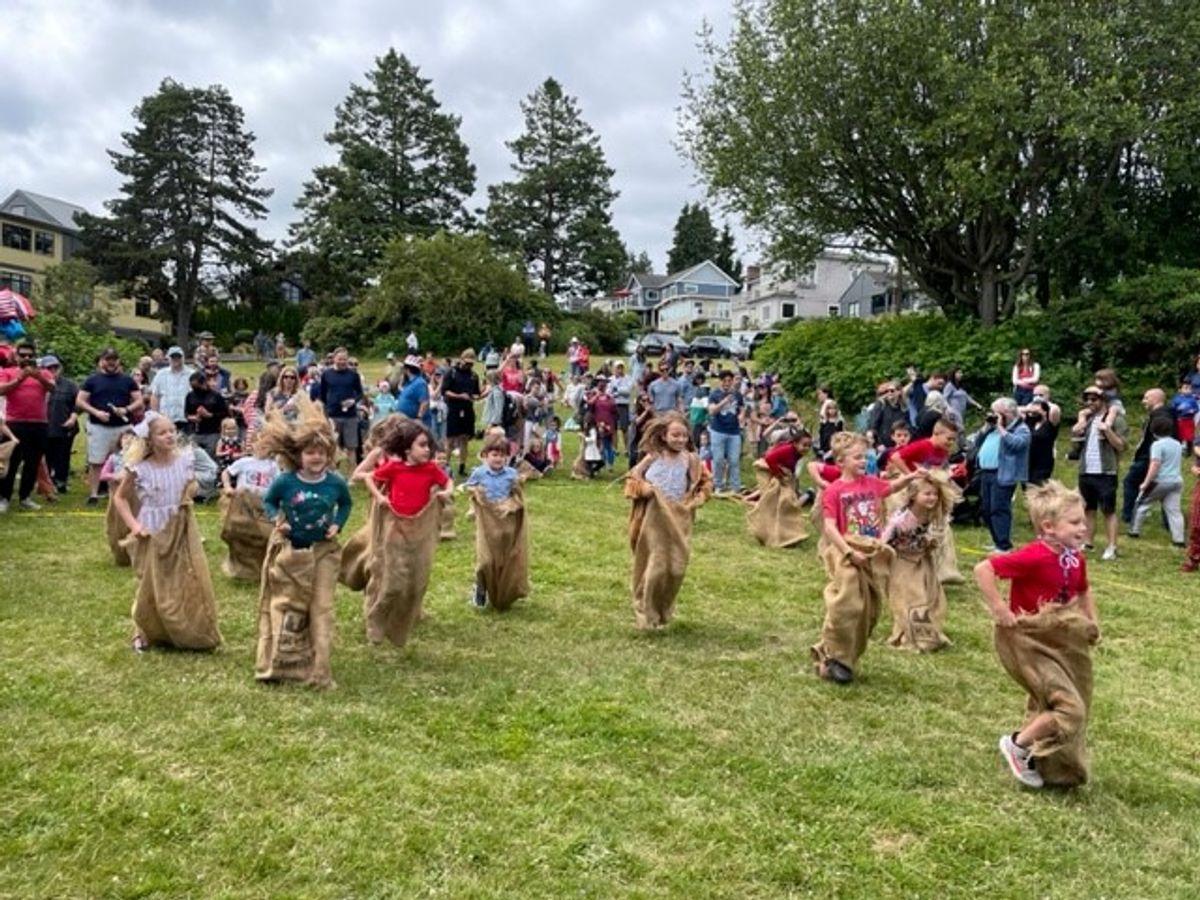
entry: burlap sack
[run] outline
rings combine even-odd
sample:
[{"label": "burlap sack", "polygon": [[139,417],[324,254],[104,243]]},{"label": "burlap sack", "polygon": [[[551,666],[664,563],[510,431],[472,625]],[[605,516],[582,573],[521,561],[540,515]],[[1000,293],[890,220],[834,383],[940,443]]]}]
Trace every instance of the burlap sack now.
[{"label": "burlap sack", "polygon": [[776,548],[795,547],[809,537],[808,519],[811,513],[805,511],[796,493],[794,479],[787,475],[779,476],[774,475],[767,464],[760,460],[755,462],[754,469],[760,497],[747,513],[746,519],[751,532],[761,545]]},{"label": "burlap sack", "polygon": [[[128,549],[124,543],[129,534],[129,529],[117,510],[115,505],[110,498],[105,515],[105,524],[107,541],[113,558],[114,564],[119,567],[127,567],[131,565],[131,559]],[[138,516],[140,509],[140,501],[134,492],[127,500],[133,515]]]},{"label": "burlap sack", "polygon": [[516,467],[516,469],[522,481],[537,480],[543,477],[542,473],[530,463],[526,459],[521,459]]},{"label": "burlap sack", "polygon": [[890,566],[888,581],[888,601],[892,617],[892,630],[886,642],[892,646],[926,652],[931,652],[949,646],[950,642],[943,632],[946,615],[946,599],[943,587],[937,576],[936,565],[937,548],[936,544],[923,553],[896,552]]},{"label": "burlap sack", "polygon": [[844,539],[852,549],[859,550],[868,557],[868,565],[860,568],[839,552],[832,542],[827,543],[821,554],[829,580],[824,590],[825,616],[820,641],[811,648],[811,655],[818,664],[830,659],[836,660],[853,671],[866,648],[871,634],[877,623],[888,589],[888,573],[894,553],[890,547],[874,539],[848,535]]},{"label": "burlap sack", "polygon": [[522,480],[515,484],[511,496],[498,503],[488,502],[481,488],[475,487],[470,492],[472,505],[475,515],[476,579],[485,589],[490,606],[499,611],[507,611],[516,600],[529,595],[527,522],[523,495]]},{"label": "burlap sack", "polygon": [[589,480],[591,477],[584,455],[585,443],[581,434],[579,451],[573,463],[571,470],[571,478],[578,480]]},{"label": "burlap sack", "polygon": [[1085,737],[1093,689],[1093,675],[1090,649],[1098,636],[1097,626],[1084,615],[1077,601],[1066,605],[1049,604],[1035,615],[1018,617],[1015,626],[994,628],[995,649],[1006,672],[1027,691],[1025,723],[1041,713],[1050,712],[1057,726],[1056,733],[1030,747],[1038,770],[1046,784],[1070,786],[1086,783],[1089,773]]},{"label": "burlap sack", "polygon": [[691,486],[682,503],[670,501],[650,483],[636,477],[626,478],[624,490],[625,496],[633,501],[629,526],[629,539],[633,556],[631,586],[636,625],[641,629],[661,628],[670,622],[690,557],[690,542],[696,509],[706,501],[712,492],[711,474],[695,459],[689,476]]},{"label": "burlap sack", "polygon": [[241,580],[259,581],[268,543],[274,530],[274,524],[266,516],[260,495],[248,490],[237,490],[232,495],[222,494],[219,504],[222,520],[220,538],[228,547],[227,559],[222,564],[222,570],[227,577]]},{"label": "burlap sack", "polygon": [[933,532],[938,541],[937,554],[935,561],[938,580],[943,584],[963,584],[965,580],[959,570],[954,536],[949,517],[941,528]]},{"label": "burlap sack", "polygon": [[340,548],[336,541],[326,540],[304,549],[294,548],[282,532],[275,530],[271,537],[262,569],[255,676],[260,681],[294,680],[320,687],[331,687],[330,653],[333,639],[333,600],[338,572]]},{"label": "burlap sack", "polygon": [[0,443],[0,478],[6,477],[11,459],[18,442],[10,440]]},{"label": "burlap sack", "polygon": [[457,537],[455,515],[455,503],[453,495],[439,499],[441,508],[440,513],[439,537],[441,541],[455,540]]},{"label": "burlap sack", "polygon": [[339,577],[350,589],[364,591],[363,610],[367,639],[374,644],[387,640],[402,647],[421,615],[423,599],[428,583],[441,528],[442,503],[435,497],[417,515],[409,517],[396,516],[387,504],[374,504],[369,513],[368,523],[350,541],[344,556]]},{"label": "burlap sack", "polygon": [[132,612],[135,627],[149,645],[194,650],[212,650],[222,641],[218,626],[215,595],[192,504],[194,482],[189,484],[179,510],[163,530],[152,536],[126,536],[123,545],[131,559],[138,581]]}]

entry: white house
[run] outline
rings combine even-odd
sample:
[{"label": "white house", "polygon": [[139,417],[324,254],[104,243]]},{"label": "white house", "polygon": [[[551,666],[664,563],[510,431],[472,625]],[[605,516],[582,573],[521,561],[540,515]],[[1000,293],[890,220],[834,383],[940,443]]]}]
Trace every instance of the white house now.
[{"label": "white house", "polygon": [[732,312],[733,328],[737,331],[752,331],[765,329],[776,323],[798,318],[816,318],[845,315],[842,304],[843,297],[861,274],[866,273],[885,280],[892,268],[890,260],[884,257],[870,256],[839,248],[826,248],[813,262],[809,269],[797,278],[783,278],[757,266],[747,266],[746,288],[734,298]]}]

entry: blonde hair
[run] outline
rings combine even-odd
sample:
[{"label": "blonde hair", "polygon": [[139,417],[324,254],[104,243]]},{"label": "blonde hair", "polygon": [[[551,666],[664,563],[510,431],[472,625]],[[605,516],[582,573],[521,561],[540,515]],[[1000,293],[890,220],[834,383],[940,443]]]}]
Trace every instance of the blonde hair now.
[{"label": "blonde hair", "polygon": [[842,431],[832,436],[830,443],[830,451],[834,459],[839,461],[849,453],[856,446],[870,446],[865,436],[856,432]]},{"label": "blonde hair", "polygon": [[906,507],[910,507],[923,487],[933,487],[938,494],[938,502],[931,513],[930,522],[942,523],[962,497],[961,491],[950,479],[947,473],[941,470],[926,470],[914,478],[905,488],[904,501]]},{"label": "blonde hair", "polygon": [[[165,427],[175,428],[173,422],[162,414],[154,413],[147,415],[143,421],[146,427],[144,436],[138,433],[137,429],[133,430],[134,438],[124,453],[123,463],[128,468],[152,457],[152,440],[155,427],[160,421]],[[170,457],[172,458],[180,453],[180,449],[177,445]]]},{"label": "blonde hair", "polygon": [[669,449],[666,440],[667,433],[671,424],[680,424],[688,434],[687,451],[694,451],[691,432],[687,421],[682,414],[677,411],[670,411],[656,416],[647,424],[642,433],[639,443],[639,447],[643,452],[662,453]]},{"label": "blonde hair", "polygon": [[280,410],[272,410],[258,434],[258,440],[263,443],[263,455],[275,455],[281,468],[291,471],[298,471],[302,468],[301,455],[304,450],[315,446],[325,450],[331,463],[335,459],[337,451],[337,440],[333,426],[322,410],[310,399],[306,391],[298,391],[295,404],[298,413],[294,421],[289,422]]},{"label": "blonde hair", "polygon": [[1040,486],[1028,486],[1026,492],[1026,501],[1034,531],[1040,532],[1042,525],[1048,523],[1057,523],[1067,509],[1077,506],[1083,506],[1084,502],[1080,493],[1076,490],[1068,488],[1059,481],[1051,480]]}]

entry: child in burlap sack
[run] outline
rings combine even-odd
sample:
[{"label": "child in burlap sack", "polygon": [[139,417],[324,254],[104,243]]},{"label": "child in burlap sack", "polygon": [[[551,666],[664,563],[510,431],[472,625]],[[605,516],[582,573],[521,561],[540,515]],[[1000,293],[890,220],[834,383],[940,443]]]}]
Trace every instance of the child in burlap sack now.
[{"label": "child in burlap sack", "polygon": [[277,461],[268,454],[263,443],[252,434],[247,436],[249,455],[242,455],[221,471],[222,493],[220,504],[222,519],[221,539],[228,545],[228,555],[221,568],[227,576],[252,581],[260,580],[262,564],[273,529],[273,523],[267,516],[261,499],[280,472]]},{"label": "child in burlap sack", "polygon": [[272,414],[257,439],[263,452],[275,454],[283,470],[262,497],[266,515],[277,522],[262,569],[255,679],[266,681],[295,680],[323,689],[334,688],[330,665],[333,630],[333,598],[342,550],[336,540],[349,518],[352,501],[346,482],[334,470],[338,444],[332,424],[306,395],[298,394],[296,419],[290,422],[278,412]]},{"label": "child in burlap sack", "polygon": [[483,462],[473,470],[463,486],[464,490],[473,491],[473,511],[476,522],[476,579],[471,601],[476,608],[485,608],[491,602],[494,608],[505,610],[516,600],[528,593],[528,552],[523,499],[517,489],[522,477],[517,469],[508,464],[508,444],[502,435],[489,433],[485,438],[481,454]]},{"label": "child in burlap sack", "polygon": [[164,416],[151,411],[135,429],[135,437],[125,455],[125,472],[111,502],[128,529],[128,536],[121,542],[131,559],[138,580],[132,612],[135,628],[131,646],[138,653],[153,645],[195,650],[211,650],[220,644],[214,591],[192,506],[195,489],[192,454],[178,451],[175,425]]},{"label": "child in burlap sack", "polygon": [[853,681],[855,665],[866,648],[887,594],[887,578],[893,550],[880,540],[884,529],[883,500],[903,488],[919,474],[912,472],[890,482],[866,474],[868,442],[862,434],[841,431],[830,440],[830,450],[839,467],[841,475],[821,492],[821,508],[824,539],[818,549],[830,580],[824,589],[825,617],[820,640],[810,650],[818,676],[842,685]]},{"label": "child in burlap sack", "polygon": [[625,496],[633,501],[630,520],[630,541],[633,557],[631,584],[637,626],[642,629],[657,629],[669,624],[690,556],[690,539],[695,512],[712,494],[712,478],[693,450],[688,422],[680,413],[671,411],[657,416],[647,424],[641,437],[640,448],[645,455],[629,473],[625,485]]},{"label": "child in burlap sack", "polygon": [[902,503],[889,520],[881,539],[894,550],[888,577],[888,599],[893,621],[892,630],[886,642],[892,646],[927,652],[949,646],[950,642],[943,632],[946,613],[946,595],[938,576],[936,550],[942,534],[941,527],[959,496],[958,490],[943,471],[922,471],[907,485]]},{"label": "child in burlap sack", "polygon": [[[1027,502],[1038,539],[1018,550],[993,556],[975,567],[975,577],[995,621],[995,643],[1003,668],[1027,693],[1026,718],[1020,729],[1000,737],[999,749],[1013,776],[1026,786],[1038,788],[1046,784],[1072,786],[1085,782],[1088,776],[1085,733],[1092,692],[1091,646],[1100,639],[1097,612],[1088,583],[1085,559],[1080,550],[1086,538],[1086,516],[1081,495],[1052,480],[1041,486],[1027,489]],[[1011,580],[1010,598],[1006,604],[1000,593],[997,578]]]}]

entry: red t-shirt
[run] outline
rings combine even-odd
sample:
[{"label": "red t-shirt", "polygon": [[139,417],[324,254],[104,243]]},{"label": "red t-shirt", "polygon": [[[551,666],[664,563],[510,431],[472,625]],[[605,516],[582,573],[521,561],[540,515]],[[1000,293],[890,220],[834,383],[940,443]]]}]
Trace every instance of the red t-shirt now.
[{"label": "red t-shirt", "polygon": [[904,461],[910,469],[916,467],[939,468],[947,464],[949,457],[948,451],[935,446],[930,438],[926,438],[912,442],[901,448],[894,450],[892,458],[898,458]]},{"label": "red t-shirt", "polygon": [[519,369],[505,368],[500,372],[500,384],[502,389],[506,392],[523,392],[525,383],[525,376]]},{"label": "red t-shirt", "polygon": [[[50,391],[33,377],[25,377],[5,396],[7,403],[6,417],[8,421],[16,423],[24,422],[43,423],[47,421],[47,397]],[[7,382],[22,376],[22,367],[7,367],[0,370],[0,381]],[[41,373],[53,383],[54,378],[48,370],[42,369]]]},{"label": "red t-shirt", "polygon": [[1066,603],[1088,590],[1086,562],[1082,554],[1074,552],[1058,552],[1039,539],[1018,550],[992,557],[990,561],[997,576],[1011,581],[1010,608],[1015,615],[1033,614],[1048,603]]},{"label": "red t-shirt", "polygon": [[841,477],[841,470],[837,465],[826,463],[820,465],[819,474],[822,480],[826,482],[837,482]]},{"label": "red t-shirt", "polygon": [[786,441],[781,441],[766,452],[762,458],[774,475],[792,475],[800,459],[800,454],[793,443]]},{"label": "red t-shirt", "polygon": [[379,465],[374,471],[373,476],[376,482],[386,489],[392,511],[398,516],[414,516],[426,507],[434,487],[444,488],[449,482],[449,477],[433,461],[414,466],[399,460],[391,459]]},{"label": "red t-shirt", "polygon": [[596,394],[591,403],[593,413],[597,426],[606,426],[609,432],[615,431],[616,425],[616,405],[615,400],[610,394]]},{"label": "red t-shirt", "polygon": [[835,520],[839,534],[879,538],[884,526],[882,501],[890,494],[890,484],[879,477],[865,475],[860,478],[850,481],[839,479],[826,488],[822,495],[823,518]]}]

